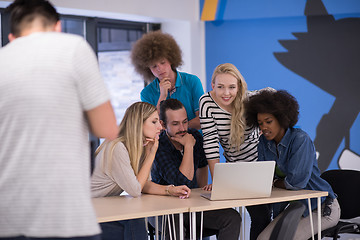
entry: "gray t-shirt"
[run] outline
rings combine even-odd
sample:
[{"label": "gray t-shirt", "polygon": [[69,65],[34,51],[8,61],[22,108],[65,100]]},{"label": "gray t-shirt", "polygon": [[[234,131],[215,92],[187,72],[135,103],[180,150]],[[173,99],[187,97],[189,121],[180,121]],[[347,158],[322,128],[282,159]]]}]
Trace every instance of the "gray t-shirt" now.
[{"label": "gray t-shirt", "polygon": [[62,33],[50,32],[46,33],[36,33],[17,39],[0,49],[0,134],[1,138],[0,161],[0,237],[8,237],[22,235],[34,237],[66,237],[87,236],[100,233],[91,201],[90,186],[88,127],[84,112],[93,109],[109,100],[109,95],[99,71],[96,57],[89,45],[81,37]]},{"label": "gray t-shirt", "polygon": [[122,142],[119,142],[114,145],[114,149],[112,155],[112,159],[111,164],[104,164],[105,156],[110,156],[111,148],[112,144],[111,142],[105,145],[96,157],[95,162],[96,165],[91,179],[91,191],[93,197],[118,196],[124,191],[125,191],[133,197],[137,197],[141,195],[141,186],[137,179],[131,166],[128,152],[125,146]]}]

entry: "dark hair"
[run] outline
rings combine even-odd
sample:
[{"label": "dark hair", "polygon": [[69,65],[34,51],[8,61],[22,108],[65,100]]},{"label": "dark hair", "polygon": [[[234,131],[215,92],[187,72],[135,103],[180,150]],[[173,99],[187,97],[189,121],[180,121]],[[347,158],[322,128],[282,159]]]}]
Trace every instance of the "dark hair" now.
[{"label": "dark hair", "polygon": [[162,120],[165,125],[167,121],[166,116],[166,111],[169,109],[174,110],[178,110],[184,108],[184,106],[180,101],[176,99],[173,99],[169,98],[171,99],[164,100],[160,102],[160,112],[159,116],[160,120]]},{"label": "dark hair", "polygon": [[298,120],[299,110],[299,105],[295,97],[290,94],[285,90],[271,91],[267,90],[263,90],[256,94],[251,96],[245,105],[246,110],[247,114],[247,124],[253,126],[258,126],[257,115],[259,113],[268,113],[273,115],[279,122],[280,126],[285,129],[294,127]]},{"label": "dark hair", "polygon": [[44,27],[50,26],[54,24],[59,21],[60,17],[56,10],[51,3],[45,0],[16,0],[6,8],[6,11],[10,13],[10,26],[11,24],[10,31],[15,37],[19,37],[21,33],[27,25],[34,21],[37,18],[41,19],[42,23]]},{"label": "dark hair", "polygon": [[176,72],[176,68],[182,65],[182,59],[181,52],[180,48],[173,37],[169,34],[163,33],[160,31],[153,31],[155,32],[150,32],[142,36],[134,45],[132,49],[131,56],[132,63],[135,67],[135,69],[139,74],[143,76],[145,80],[149,82],[153,80],[155,77],[149,68],[150,64],[163,58],[167,59],[170,63],[172,70]]}]

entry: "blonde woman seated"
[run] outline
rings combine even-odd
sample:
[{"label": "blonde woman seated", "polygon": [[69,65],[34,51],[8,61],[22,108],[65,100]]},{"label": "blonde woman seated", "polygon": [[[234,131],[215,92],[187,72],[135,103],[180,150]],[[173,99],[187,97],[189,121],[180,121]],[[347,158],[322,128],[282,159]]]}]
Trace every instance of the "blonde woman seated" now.
[{"label": "blonde woman seated", "polygon": [[[136,102],[129,107],[126,111],[123,119],[120,124],[118,137],[112,141],[106,141],[99,147],[95,153],[95,169],[91,181],[91,185],[92,197],[118,196],[124,191],[134,197],[140,197],[142,192],[150,194],[165,195],[169,194],[176,197],[185,198],[189,197],[191,190],[186,186],[165,186],[154,183],[149,180],[149,176],[158,146],[158,139],[162,127],[159,121],[159,115],[154,106],[145,102]],[[131,220],[119,221],[101,224],[103,240],[118,239],[147,239],[144,219],[135,219]]]}]

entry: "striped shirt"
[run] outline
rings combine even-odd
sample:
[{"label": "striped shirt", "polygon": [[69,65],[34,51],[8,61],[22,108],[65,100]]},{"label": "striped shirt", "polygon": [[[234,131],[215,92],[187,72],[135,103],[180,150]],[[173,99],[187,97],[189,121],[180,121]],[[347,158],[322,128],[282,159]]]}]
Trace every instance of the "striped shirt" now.
[{"label": "striped shirt", "polygon": [[224,150],[224,156],[227,162],[246,161],[257,161],[257,147],[260,134],[259,128],[255,127],[246,127],[244,135],[244,140],[239,149],[230,146],[229,140],[230,136],[231,117],[231,113],[221,108],[214,100],[209,93],[205,93],[200,99],[199,102],[200,107],[199,116],[204,139],[204,150],[208,161],[209,160],[220,159],[219,148],[219,142]]}]

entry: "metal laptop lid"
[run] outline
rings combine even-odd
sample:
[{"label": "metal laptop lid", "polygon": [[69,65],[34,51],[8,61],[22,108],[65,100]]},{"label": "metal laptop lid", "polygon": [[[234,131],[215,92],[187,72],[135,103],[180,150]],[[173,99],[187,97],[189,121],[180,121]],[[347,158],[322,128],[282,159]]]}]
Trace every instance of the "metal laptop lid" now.
[{"label": "metal laptop lid", "polygon": [[254,198],[269,197],[271,193],[275,165],[275,161],[258,161],[256,162],[247,162],[225,163],[218,163],[215,165],[213,182],[211,196],[210,200],[222,200],[239,199]]}]

